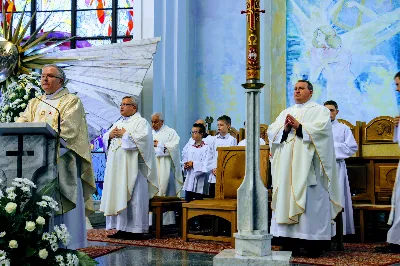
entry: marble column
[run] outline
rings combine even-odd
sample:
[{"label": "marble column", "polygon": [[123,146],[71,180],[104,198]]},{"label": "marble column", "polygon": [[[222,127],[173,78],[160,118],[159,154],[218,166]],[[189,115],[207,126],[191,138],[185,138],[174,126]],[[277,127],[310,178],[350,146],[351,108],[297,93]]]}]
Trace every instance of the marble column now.
[{"label": "marble column", "polygon": [[247,96],[246,125],[246,168],[244,180],[238,190],[237,197],[237,222],[238,232],[234,234],[235,240],[235,250],[224,250],[214,258],[213,264],[218,266],[221,265],[289,265],[291,252],[271,252],[271,242],[272,236],[268,232],[268,191],[261,179],[259,170],[260,162],[260,93],[264,85],[260,80],[260,13],[266,13],[260,7],[260,0],[246,0],[246,10],[240,13],[246,14],[247,20],[246,55],[246,83],[242,85]]}]

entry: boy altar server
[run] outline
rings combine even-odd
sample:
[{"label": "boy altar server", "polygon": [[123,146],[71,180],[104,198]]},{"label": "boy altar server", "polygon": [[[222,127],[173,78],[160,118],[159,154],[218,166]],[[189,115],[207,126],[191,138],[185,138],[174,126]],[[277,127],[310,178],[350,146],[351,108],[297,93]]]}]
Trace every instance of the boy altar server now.
[{"label": "boy altar server", "polygon": [[203,124],[194,124],[192,128],[192,137],[195,142],[191,145],[187,145],[186,149],[183,150],[182,157],[182,163],[185,177],[186,177],[183,188],[185,191],[185,198],[188,202],[193,200],[202,199],[208,194],[209,186],[208,179],[210,171],[210,166],[211,164],[210,157],[212,154],[210,148],[212,148],[203,141],[203,136],[205,132],[205,128]]},{"label": "boy altar server", "polygon": [[214,199],[215,195],[215,188],[216,178],[217,164],[218,156],[217,147],[237,146],[237,140],[229,134],[229,130],[231,126],[231,119],[228,115],[223,115],[217,119],[218,133],[215,137],[211,145],[212,147],[212,170],[209,179],[210,186],[210,190],[209,197]]}]

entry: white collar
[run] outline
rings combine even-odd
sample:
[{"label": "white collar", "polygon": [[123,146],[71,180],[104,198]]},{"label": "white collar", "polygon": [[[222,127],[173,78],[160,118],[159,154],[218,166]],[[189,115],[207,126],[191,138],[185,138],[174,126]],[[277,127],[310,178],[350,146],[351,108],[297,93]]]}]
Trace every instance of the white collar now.
[{"label": "white collar", "polygon": [[163,124],[161,128],[158,130],[157,131],[153,129],[153,131],[157,133],[162,131],[165,127],[165,124]]},{"label": "white collar", "polygon": [[229,134],[228,132],[225,136],[221,136],[219,133],[217,136],[217,138],[222,139],[228,139],[229,138]]},{"label": "white collar", "polygon": [[53,93],[51,94],[45,94],[46,101],[47,100],[52,100],[60,91],[64,89],[64,87],[62,87],[60,88]]},{"label": "white collar", "polygon": [[137,112],[136,113],[130,116],[126,117],[122,117],[122,121],[125,121],[123,122],[130,120],[132,118],[134,118],[141,115],[139,114],[141,113]]},{"label": "white collar", "polygon": [[292,107],[297,108],[303,108],[308,106],[309,105],[313,104],[314,102],[310,100],[306,102],[301,104],[296,104]]}]

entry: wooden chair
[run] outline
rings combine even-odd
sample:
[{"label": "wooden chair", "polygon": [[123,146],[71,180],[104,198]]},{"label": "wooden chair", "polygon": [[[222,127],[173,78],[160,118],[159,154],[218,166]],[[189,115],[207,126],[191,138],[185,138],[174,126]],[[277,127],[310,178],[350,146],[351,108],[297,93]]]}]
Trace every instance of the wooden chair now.
[{"label": "wooden chair", "polygon": [[367,125],[364,121],[362,124],[362,150],[361,157],[362,157],[369,161],[369,165],[370,169],[368,177],[369,181],[369,185],[368,190],[372,199],[373,204],[389,204],[396,176],[397,167],[400,157],[400,151],[397,143],[393,142],[395,123],[394,118],[387,116],[382,116],[371,120]]},{"label": "wooden chair", "polygon": [[268,125],[264,124],[260,124],[260,138],[262,138],[268,146],[269,142],[267,133],[268,127]]},{"label": "wooden chair", "polygon": [[[394,118],[387,116],[383,116],[372,119],[369,123],[363,122],[359,122],[360,126],[361,136],[360,143],[361,149],[359,157],[346,159],[350,185],[352,189],[357,189],[361,192],[352,197],[353,201],[353,208],[355,212],[359,212],[360,228],[360,239],[363,243],[365,239],[365,228],[364,213],[370,211],[390,211],[391,206],[390,201],[394,183],[395,183],[397,169],[400,157],[400,151],[397,143],[393,143],[394,129],[395,125]],[[358,171],[353,173],[350,171],[358,168]]]},{"label": "wooden chair", "polygon": [[229,130],[229,134],[234,137],[237,141],[238,144],[240,137],[239,139],[239,135],[240,135],[238,130],[237,130],[233,127],[232,126]]},{"label": "wooden chair", "polygon": [[[268,125],[264,124],[260,124],[260,138],[262,138],[266,143],[267,146],[269,144],[267,132],[268,128]],[[245,128],[240,128],[239,131],[239,141],[245,139]]]},{"label": "wooden chair", "polygon": [[363,243],[364,243],[365,239],[365,226],[364,213],[367,211],[383,211],[390,212],[391,208],[391,205],[386,205],[366,204],[353,204],[353,208],[355,211],[359,211],[360,231],[360,242]]},{"label": "wooden chair", "polygon": [[356,125],[354,125],[348,121],[343,119],[338,119],[338,123],[339,122],[348,126],[351,130],[356,142],[358,146],[358,150],[357,151],[352,157],[358,157],[360,156],[362,147],[360,139],[361,139],[361,123],[360,121],[356,121]]},{"label": "wooden chair", "polygon": [[182,204],[186,202],[186,201],[178,197],[168,197],[154,196],[150,201],[150,210],[155,216],[155,226],[156,238],[159,239],[162,237],[163,213],[169,211],[173,211],[178,213],[179,219],[176,220],[178,227],[179,234],[181,234],[182,224]]},{"label": "wooden chair", "polygon": [[[245,173],[245,147],[218,147],[218,161],[216,187],[216,195],[214,199],[200,200],[191,201],[182,205],[183,209],[183,241],[188,241],[188,239],[198,239],[219,241],[226,242],[230,242],[233,247],[235,243],[233,235],[237,230],[236,220],[237,218],[237,191],[243,180]],[[188,220],[194,217],[202,215],[211,215],[223,218],[231,223],[231,237],[197,235],[188,233]],[[263,145],[260,151],[260,174],[263,182],[267,185],[267,176],[269,164],[269,146]]]}]

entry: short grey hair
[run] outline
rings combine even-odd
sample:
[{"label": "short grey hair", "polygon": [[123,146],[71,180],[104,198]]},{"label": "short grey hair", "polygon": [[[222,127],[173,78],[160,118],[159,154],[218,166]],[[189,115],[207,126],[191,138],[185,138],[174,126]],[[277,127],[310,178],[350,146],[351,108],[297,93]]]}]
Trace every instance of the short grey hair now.
[{"label": "short grey hair", "polygon": [[160,112],[156,112],[152,114],[151,117],[156,116],[160,119],[158,120],[164,121],[164,115]]},{"label": "short grey hair", "polygon": [[133,96],[126,96],[122,98],[122,100],[125,99],[129,99],[127,98],[131,99],[133,106],[137,107],[135,108],[138,109],[138,106],[139,102],[137,98]]},{"label": "short grey hair", "polygon": [[44,65],[42,69],[49,67],[53,67],[57,69],[58,73],[59,71],[58,77],[63,80],[62,86],[65,86],[66,85],[68,81],[66,77],[66,75],[62,68],[54,64],[48,64]]}]

